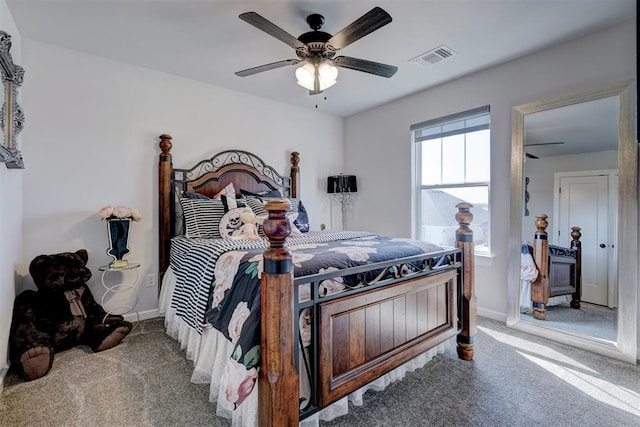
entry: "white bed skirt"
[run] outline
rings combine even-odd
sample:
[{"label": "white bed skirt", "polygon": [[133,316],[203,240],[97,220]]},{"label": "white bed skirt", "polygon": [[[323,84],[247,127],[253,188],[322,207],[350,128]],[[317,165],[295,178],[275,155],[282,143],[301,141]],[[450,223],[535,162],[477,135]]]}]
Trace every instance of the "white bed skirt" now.
[{"label": "white bed skirt", "polygon": [[[533,314],[533,308],[531,298],[531,281],[525,280],[521,280],[520,297],[520,312],[524,314]],[[553,297],[549,297],[548,300],[547,306],[554,306],[563,304],[567,304],[571,302],[572,297],[569,293],[569,295],[564,295]]]},{"label": "white bed skirt", "polygon": [[[164,322],[167,334],[178,341],[186,354],[186,358],[195,364],[191,378],[191,383],[210,383],[209,401],[217,404],[217,415],[230,419],[233,427],[258,427],[258,387],[256,386],[248,397],[235,411],[223,397],[220,382],[224,367],[233,350],[233,346],[224,335],[211,327],[206,327],[201,335],[187,325],[170,306],[176,277],[169,268],[164,276],[159,301],[159,311],[165,318]],[[319,420],[328,421],[348,413],[348,402],[358,406],[363,405],[363,394],[368,390],[383,391],[390,383],[403,379],[406,373],[420,369],[436,355],[443,353],[450,346],[455,345],[455,336],[440,345],[424,353],[350,394],[310,417],[300,422],[300,426],[315,427],[319,425]]]}]

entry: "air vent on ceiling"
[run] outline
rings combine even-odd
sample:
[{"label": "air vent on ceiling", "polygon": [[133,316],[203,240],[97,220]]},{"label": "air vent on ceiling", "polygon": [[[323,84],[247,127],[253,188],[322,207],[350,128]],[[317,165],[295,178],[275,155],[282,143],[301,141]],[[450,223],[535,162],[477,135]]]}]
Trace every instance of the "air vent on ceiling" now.
[{"label": "air vent on ceiling", "polygon": [[420,55],[408,61],[422,67],[435,64],[443,60],[450,58],[455,55],[455,52],[445,45],[442,45],[438,47]]}]

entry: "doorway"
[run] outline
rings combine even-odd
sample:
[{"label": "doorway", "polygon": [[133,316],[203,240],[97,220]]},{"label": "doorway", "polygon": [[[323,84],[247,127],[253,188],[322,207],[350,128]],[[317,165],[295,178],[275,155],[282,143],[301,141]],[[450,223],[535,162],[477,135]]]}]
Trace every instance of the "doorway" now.
[{"label": "doorway", "polygon": [[615,275],[611,274],[610,267],[617,265],[615,234],[617,213],[615,197],[615,191],[610,191],[612,182],[616,182],[617,171],[613,170],[598,171],[560,172],[555,174],[554,185],[554,223],[558,228],[552,231],[552,243],[565,247],[571,239],[569,232],[571,226],[580,226],[582,235],[582,301],[602,306],[616,307],[616,299],[611,297],[618,294]]}]

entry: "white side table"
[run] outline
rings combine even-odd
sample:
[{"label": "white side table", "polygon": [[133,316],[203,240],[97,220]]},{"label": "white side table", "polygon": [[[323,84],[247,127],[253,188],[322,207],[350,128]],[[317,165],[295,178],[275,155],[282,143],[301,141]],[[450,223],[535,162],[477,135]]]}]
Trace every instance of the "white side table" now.
[{"label": "white side table", "polygon": [[[101,304],[106,313],[103,323],[108,315],[125,315],[134,311],[137,319],[134,328],[136,327],[140,320],[140,316],[136,308],[138,301],[138,296],[135,292],[135,288],[139,278],[139,268],[142,264],[129,262],[126,266],[120,267],[113,267],[109,265],[100,266],[98,269],[102,272],[101,279],[101,283],[106,290],[101,299]],[[108,303],[106,299],[109,294],[122,294],[134,291],[134,296],[124,303],[116,301],[115,307],[107,307]],[[123,280],[125,274],[129,272],[134,273],[132,280],[127,283],[107,283],[106,276],[110,273],[116,272],[121,273]]]}]

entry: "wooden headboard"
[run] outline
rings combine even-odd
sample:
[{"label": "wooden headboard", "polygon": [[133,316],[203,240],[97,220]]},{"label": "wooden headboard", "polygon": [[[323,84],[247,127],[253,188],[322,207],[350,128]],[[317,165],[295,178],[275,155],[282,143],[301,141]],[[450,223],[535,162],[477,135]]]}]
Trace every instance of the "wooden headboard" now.
[{"label": "wooden headboard", "polygon": [[290,176],[282,176],[272,167],[264,163],[258,156],[243,150],[229,150],[221,152],[208,159],[202,160],[190,169],[174,169],[170,151],[172,147],[172,136],[163,133],[160,137],[159,147],[161,151],[158,164],[159,194],[159,265],[160,281],[169,264],[170,240],[182,231],[176,228],[176,208],[177,198],[184,191],[194,192],[212,197],[227,185],[232,182],[237,191],[241,189],[256,193],[271,190],[279,190],[284,197],[299,198],[299,152],[291,152],[291,163]]}]

